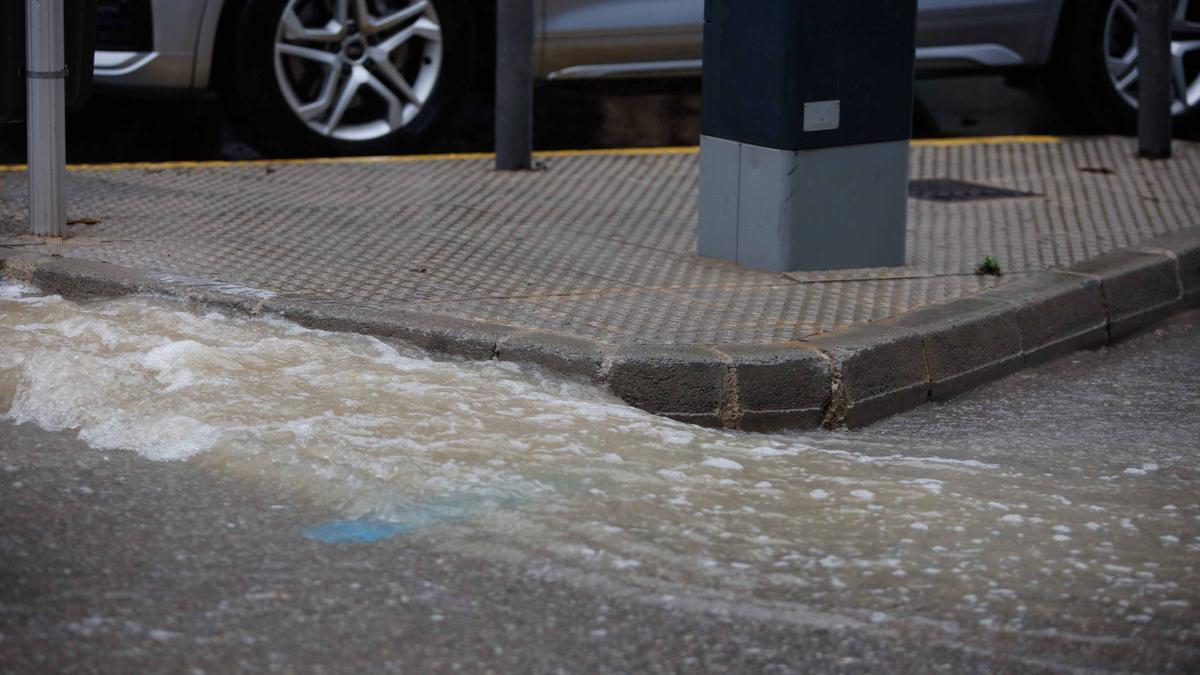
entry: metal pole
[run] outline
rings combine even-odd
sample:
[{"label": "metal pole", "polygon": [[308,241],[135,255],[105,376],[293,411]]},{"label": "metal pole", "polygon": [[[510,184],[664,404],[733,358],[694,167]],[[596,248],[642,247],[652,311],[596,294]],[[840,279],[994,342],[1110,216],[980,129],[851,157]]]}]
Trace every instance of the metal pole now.
[{"label": "metal pole", "polygon": [[1172,0],[1141,0],[1138,4],[1138,90],[1138,121],[1139,155],[1144,158],[1155,159],[1165,159],[1171,157],[1171,137],[1172,131],[1171,30]]},{"label": "metal pole", "polygon": [[27,147],[30,197],[29,218],[33,233],[42,236],[63,236],[66,221],[64,188],[65,180],[65,64],[63,0],[26,0]]},{"label": "metal pole", "polygon": [[532,168],[534,14],[532,0],[497,0],[497,48],[495,126],[496,170],[522,170]]}]

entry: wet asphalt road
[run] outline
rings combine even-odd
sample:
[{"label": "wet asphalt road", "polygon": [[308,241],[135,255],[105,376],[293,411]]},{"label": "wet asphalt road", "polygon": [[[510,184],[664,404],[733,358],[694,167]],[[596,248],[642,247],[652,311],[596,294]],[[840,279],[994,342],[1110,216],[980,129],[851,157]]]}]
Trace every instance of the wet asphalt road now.
[{"label": "wet asphalt road", "polygon": [[1001,671],[1027,668],[1018,649],[1003,655],[957,649],[912,636],[727,616],[600,594],[539,573],[440,553],[419,538],[399,538],[368,545],[327,545],[301,537],[300,529],[335,516],[249,484],[206,473],[189,464],[155,464],[124,452],[98,453],[65,436],[6,424],[0,428],[5,489],[0,500],[0,634],[0,671],[22,673],[77,672],[540,672],[802,672],[812,670],[869,670],[885,662],[895,671]]},{"label": "wet asphalt road", "polygon": [[[978,628],[949,628],[915,618],[878,627],[830,615],[774,612],[760,604],[721,604],[647,597],[558,575],[552,566],[516,565],[446,552],[438,543],[436,529],[368,544],[325,544],[301,536],[304,529],[339,516],[269,482],[229,476],[195,462],[151,462],[129,452],[91,450],[71,435],[0,423],[0,672],[83,672],[997,672],[1160,671],[1197,672],[1200,658],[1196,645],[1105,641],[1099,637],[1016,634]],[[1192,312],[1117,348],[1077,355],[1007,379],[948,405],[917,410],[916,427],[934,433],[971,423],[971,410],[979,411],[981,429],[994,433],[987,417],[1019,419],[1021,409],[1042,394],[1095,384],[1163,358],[1186,366],[1200,355],[1200,312]],[[1136,381],[1122,396],[1150,395],[1154,381]],[[1025,431],[1061,442],[1070,435],[1055,427]],[[1063,410],[1061,417],[1086,428],[1086,412]],[[1179,383],[1191,382],[1196,368],[1177,368]],[[900,419],[883,425],[912,429]],[[1151,412],[1148,422],[1169,426]]]}]

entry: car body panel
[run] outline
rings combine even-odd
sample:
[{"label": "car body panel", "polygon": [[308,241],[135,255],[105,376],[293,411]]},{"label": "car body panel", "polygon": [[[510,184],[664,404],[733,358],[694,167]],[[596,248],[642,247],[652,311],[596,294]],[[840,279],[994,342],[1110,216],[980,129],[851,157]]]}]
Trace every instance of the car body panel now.
[{"label": "car body panel", "polygon": [[193,72],[192,87],[198,89],[207,88],[212,79],[218,33],[222,12],[226,4],[226,0],[205,0],[201,23],[195,36],[195,64]]},{"label": "car body panel", "polygon": [[[543,35],[538,74],[549,79],[637,76],[660,74],[698,74],[701,63],[703,15],[703,0],[542,0]],[[918,67],[924,70],[939,70],[1045,64],[1063,0],[919,0],[917,47]]]},{"label": "car body panel", "polygon": [[97,86],[120,86],[146,88],[189,89],[195,86],[198,41],[208,0],[172,0],[168,2],[155,2],[153,6],[153,52],[124,52],[96,51],[94,81]]},{"label": "car body panel", "polygon": [[580,75],[590,72],[588,66],[668,62],[699,62],[702,42],[703,0],[543,0],[541,57],[539,61],[539,76],[552,78],[567,68]]},{"label": "car body panel", "polygon": [[[694,76],[700,74],[704,0],[536,0],[537,32],[536,76],[540,79],[586,79],[615,77]],[[917,47],[918,68],[925,71],[1044,64],[1048,59],[1063,0],[919,0]],[[210,86],[222,12],[232,7],[233,0],[159,0],[153,6],[154,52],[97,52],[95,81],[98,86],[123,86],[174,89],[202,89]]]},{"label": "car body panel", "polygon": [[981,45],[992,45],[1006,49],[1019,59],[1014,62],[1002,63],[984,58],[974,62],[978,65],[991,66],[1004,65],[1041,64],[1048,53],[1042,45],[1052,3],[1044,0],[919,0],[920,9],[917,39],[918,49],[941,49],[943,54],[958,50],[965,60],[959,65],[952,61],[922,64],[928,67],[934,65],[947,67],[972,65],[973,55],[987,56],[997,52],[978,49]]}]

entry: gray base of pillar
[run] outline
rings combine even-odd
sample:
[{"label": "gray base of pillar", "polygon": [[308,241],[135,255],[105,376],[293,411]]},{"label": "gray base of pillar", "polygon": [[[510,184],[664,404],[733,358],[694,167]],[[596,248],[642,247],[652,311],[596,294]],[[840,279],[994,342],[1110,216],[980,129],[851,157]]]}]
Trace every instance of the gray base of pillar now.
[{"label": "gray base of pillar", "polygon": [[698,245],[698,254],[776,272],[904,265],[905,259],[909,140],[795,151],[774,149],[702,135]]}]

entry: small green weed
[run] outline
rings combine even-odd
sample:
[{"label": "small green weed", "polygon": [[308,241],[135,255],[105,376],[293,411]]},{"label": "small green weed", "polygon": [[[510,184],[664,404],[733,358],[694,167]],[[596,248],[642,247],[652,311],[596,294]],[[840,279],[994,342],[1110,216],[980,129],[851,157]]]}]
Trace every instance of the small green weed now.
[{"label": "small green weed", "polygon": [[995,257],[989,255],[984,257],[982,263],[976,268],[975,273],[981,276],[989,275],[992,276],[1002,276],[1003,274],[1001,267],[998,261]]}]

